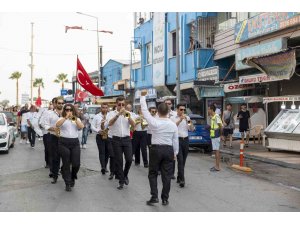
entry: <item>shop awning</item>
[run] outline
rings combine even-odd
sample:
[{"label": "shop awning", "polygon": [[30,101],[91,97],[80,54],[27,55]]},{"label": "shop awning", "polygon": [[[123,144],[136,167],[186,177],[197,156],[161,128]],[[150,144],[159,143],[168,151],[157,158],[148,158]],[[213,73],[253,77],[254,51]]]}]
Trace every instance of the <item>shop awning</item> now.
[{"label": "shop awning", "polygon": [[[194,82],[190,82],[188,83],[184,83],[180,84],[180,90],[184,90],[188,89],[193,88],[194,84]],[[174,92],[176,92],[177,88],[175,85]]]},{"label": "shop awning", "polygon": [[243,96],[239,97],[230,97],[225,99],[226,102],[234,104],[251,103],[256,103],[263,102],[263,97],[261,96]]}]

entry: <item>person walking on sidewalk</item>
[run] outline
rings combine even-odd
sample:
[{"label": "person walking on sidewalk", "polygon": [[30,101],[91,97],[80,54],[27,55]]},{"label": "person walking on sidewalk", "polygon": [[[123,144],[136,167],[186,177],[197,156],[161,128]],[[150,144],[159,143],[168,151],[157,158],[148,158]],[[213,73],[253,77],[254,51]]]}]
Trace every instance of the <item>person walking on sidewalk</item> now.
[{"label": "person walking on sidewalk", "polygon": [[230,149],[234,148],[232,146],[233,137],[232,137],[235,124],[234,119],[234,114],[232,110],[232,105],[233,104],[229,103],[226,105],[226,109],[224,112],[222,117],[223,125],[223,135],[224,137],[223,142],[224,140],[223,144],[224,148],[226,146],[226,142],[228,135],[229,137],[229,147]]},{"label": "person walking on sidewalk", "polygon": [[28,126],[27,119],[25,115],[28,111],[29,112],[28,108],[28,104],[25,104],[25,105],[20,111],[18,115],[18,121],[20,125],[21,136],[20,139],[20,143],[21,145],[24,139],[24,142],[28,144],[29,143],[28,138]]},{"label": "person walking on sidewalk", "polygon": [[86,108],[84,108],[82,114],[82,122],[84,126],[84,127],[82,131],[82,140],[81,144],[83,149],[86,149],[87,140],[88,134],[90,127],[89,119],[90,119],[89,115],[86,110]]},{"label": "person walking on sidewalk", "polygon": [[161,169],[161,173],[162,181],[163,186],[161,196],[163,206],[164,205],[168,205],[169,194],[171,186],[171,179],[173,171],[173,163],[177,155],[179,150],[178,137],[178,129],[175,123],[171,121],[168,117],[168,105],[165,103],[161,103],[158,107],[158,112],[159,118],[157,119],[153,117],[147,109],[146,98],[147,91],[143,90],[141,93],[140,101],[142,112],[149,125],[148,125],[152,132],[152,147],[149,153],[149,170],[148,175],[150,186],[151,192],[151,196],[150,200],[145,203],[148,205],[152,205],[159,202],[158,198],[157,179],[158,174],[158,170]]},{"label": "person walking on sidewalk", "polygon": [[239,130],[241,134],[242,142],[244,142],[244,137],[246,133],[246,140],[245,147],[248,147],[249,145],[249,139],[251,126],[250,113],[247,109],[247,106],[244,102],[241,106],[241,111],[238,112],[237,118],[239,121]]},{"label": "person walking on sidewalk", "polygon": [[215,172],[220,171],[220,138],[222,126],[222,122],[220,116],[214,111],[216,111],[216,107],[214,105],[210,105],[208,110],[208,114],[211,118],[210,133],[211,140],[212,142],[212,149],[215,153],[215,166],[210,169],[211,172]]},{"label": "person walking on sidewalk", "polygon": [[34,129],[33,123],[33,119],[37,113],[36,111],[36,107],[33,105],[31,105],[30,110],[30,111],[25,114],[27,120],[28,132],[28,137],[31,147],[34,148],[35,146],[36,133]]}]

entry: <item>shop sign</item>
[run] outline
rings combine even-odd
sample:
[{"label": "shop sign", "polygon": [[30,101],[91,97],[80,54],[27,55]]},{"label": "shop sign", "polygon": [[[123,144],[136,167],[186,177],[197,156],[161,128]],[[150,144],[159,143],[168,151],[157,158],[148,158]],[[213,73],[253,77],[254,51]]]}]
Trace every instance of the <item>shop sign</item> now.
[{"label": "shop sign", "polygon": [[248,57],[252,57],[257,56],[270,54],[282,51],[282,50],[287,48],[287,39],[285,38],[281,38],[276,40],[275,40],[261,44],[260,44],[253,46],[241,48],[236,50],[235,59],[236,70],[241,70],[246,69],[251,67],[242,63],[242,60]]},{"label": "shop sign", "polygon": [[217,66],[213,67],[211,67],[206,69],[202,69],[198,71],[198,80],[201,81],[207,81],[209,80],[217,82],[219,81],[219,67]]},{"label": "shop sign", "polygon": [[246,63],[248,65],[252,66],[271,77],[274,77],[278,79],[290,79],[290,77],[294,74],[296,65],[296,54],[295,49],[287,51],[278,53],[276,53],[271,55],[260,57],[247,58],[247,59],[242,62]]},{"label": "shop sign", "polygon": [[161,12],[155,12],[153,16],[153,86],[155,87],[159,86],[163,86],[165,83],[165,76],[164,65],[165,67],[164,58],[164,41],[165,33],[164,35],[165,26],[165,22],[164,24],[165,18],[165,13]]},{"label": "shop sign", "polygon": [[[157,94],[156,89],[152,88],[148,88],[150,89],[146,89],[147,91],[146,99],[152,99],[157,98]],[[135,95],[135,99],[140,99],[141,93],[142,90],[136,90]]]},{"label": "shop sign", "polygon": [[300,96],[281,96],[277,97],[264,97],[263,100],[264,105],[265,103],[278,102],[296,101],[300,101]]},{"label": "shop sign", "polygon": [[247,90],[256,88],[255,87],[253,84],[240,84],[239,82],[235,82],[235,83],[224,84],[224,91],[225,93],[232,92]]},{"label": "shop sign", "polygon": [[280,30],[300,24],[300,14],[297,12],[265,12],[267,13],[262,13],[254,17],[236,24],[235,29],[235,43],[239,43],[261,36]]},{"label": "shop sign", "polygon": [[239,77],[239,84],[248,84],[261,83],[277,81],[282,80],[282,79],[274,77],[269,76],[264,73],[260,73],[262,74],[257,74],[253,75],[243,76]]},{"label": "shop sign", "polygon": [[201,87],[200,90],[200,97],[219,97],[224,96],[224,91],[222,87]]}]

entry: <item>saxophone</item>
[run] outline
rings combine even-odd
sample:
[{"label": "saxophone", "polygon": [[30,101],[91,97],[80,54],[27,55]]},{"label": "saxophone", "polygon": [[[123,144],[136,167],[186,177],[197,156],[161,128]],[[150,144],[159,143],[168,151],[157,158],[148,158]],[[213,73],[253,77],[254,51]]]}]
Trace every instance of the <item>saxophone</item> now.
[{"label": "saxophone", "polygon": [[142,117],[141,118],[141,127],[143,131],[148,125],[148,122]]},{"label": "saxophone", "polygon": [[[100,134],[103,140],[106,140],[108,138],[108,134],[109,128],[107,128],[103,130],[100,132]],[[103,118],[103,120],[106,120],[106,115],[104,115]]]}]

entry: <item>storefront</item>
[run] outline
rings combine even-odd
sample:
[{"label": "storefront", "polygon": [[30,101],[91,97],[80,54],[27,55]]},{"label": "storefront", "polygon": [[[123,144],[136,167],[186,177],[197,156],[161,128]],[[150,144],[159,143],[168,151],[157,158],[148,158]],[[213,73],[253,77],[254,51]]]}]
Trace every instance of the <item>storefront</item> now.
[{"label": "storefront", "polygon": [[[148,88],[147,91],[148,92],[146,96],[146,100],[148,108],[153,106],[156,107],[157,92],[155,88]],[[139,89],[135,91],[134,100],[134,101],[133,105],[136,110],[136,107],[140,106],[140,101],[141,91],[145,89]],[[135,109],[134,111],[136,111]]]}]

